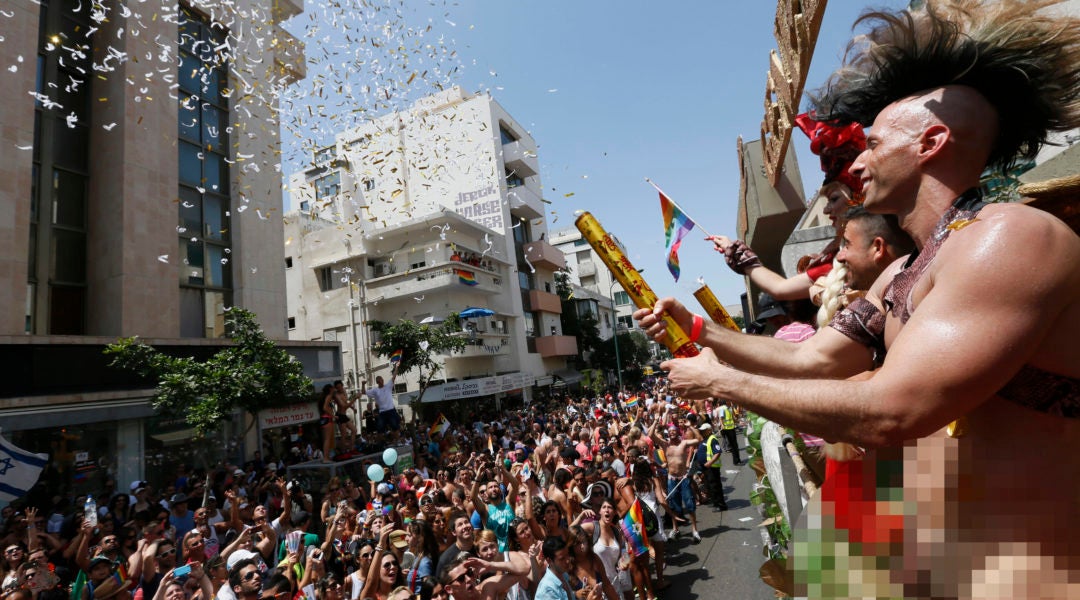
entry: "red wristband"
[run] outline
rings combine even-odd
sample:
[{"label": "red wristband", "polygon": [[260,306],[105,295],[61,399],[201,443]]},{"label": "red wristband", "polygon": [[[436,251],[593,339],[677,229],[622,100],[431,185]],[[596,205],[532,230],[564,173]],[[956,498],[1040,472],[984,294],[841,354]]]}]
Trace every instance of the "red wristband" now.
[{"label": "red wristband", "polygon": [[696,342],[700,337],[704,324],[704,318],[700,315],[694,314],[692,328],[689,337],[691,342]]}]

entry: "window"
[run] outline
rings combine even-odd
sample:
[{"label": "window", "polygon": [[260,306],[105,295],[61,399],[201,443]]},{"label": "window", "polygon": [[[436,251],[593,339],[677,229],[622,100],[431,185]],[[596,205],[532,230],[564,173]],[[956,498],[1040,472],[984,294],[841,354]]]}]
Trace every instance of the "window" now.
[{"label": "window", "polygon": [[316,193],[316,200],[322,200],[335,196],[340,192],[340,171],[335,171],[318,179],[314,182]]},{"label": "window", "polygon": [[285,265],[287,269],[292,268],[293,266],[293,260],[291,256],[289,257],[285,257]]},{"label": "window", "polygon": [[324,292],[335,289],[335,281],[333,271],[331,267],[324,267],[316,269],[316,275],[320,290]]},{"label": "window", "polygon": [[[38,38],[39,53],[36,58],[36,92],[61,105],[63,110],[48,110],[42,101],[36,101],[34,114],[27,268],[26,332],[33,333],[82,335],[86,333],[87,241],[87,216],[89,212],[89,148],[92,87],[96,78],[89,76],[94,51],[89,44],[90,16],[88,10],[76,10],[75,2],[40,3]],[[59,44],[51,40],[55,35],[63,39]],[[51,50],[49,46],[63,46],[63,50]]]},{"label": "window", "polygon": [[527,337],[534,337],[539,328],[536,314],[526,310],[523,315],[525,324],[526,331],[525,332]]},{"label": "window", "polygon": [[229,70],[227,32],[217,23],[212,27],[209,19],[188,8],[182,8],[178,30],[178,105],[179,203],[178,212],[179,282],[181,289],[181,335],[187,337],[219,337],[224,335],[224,314],[232,299],[232,274],[230,221],[231,201],[231,179],[228,161],[231,146],[228,134],[230,120],[228,80]]},{"label": "window", "polygon": [[411,269],[418,269],[426,266],[426,261],[421,261],[416,263],[412,263],[410,266]]},{"label": "window", "polygon": [[579,239],[575,239],[573,243],[575,247],[588,246],[588,241],[583,238],[577,238]]},{"label": "window", "polygon": [[295,317],[288,317],[287,322],[287,329],[292,330],[296,328],[296,321]]},{"label": "window", "polygon": [[371,191],[375,189],[375,179],[367,178],[362,181],[363,191]]},{"label": "window", "polygon": [[630,304],[630,299],[628,294],[624,291],[617,291],[614,295],[615,304],[621,306]]},{"label": "window", "polygon": [[407,383],[396,383],[394,386],[394,393],[397,394],[408,392]]},{"label": "window", "polygon": [[506,183],[508,189],[517,187],[523,185],[524,183],[523,179],[513,171],[507,171],[505,175]]},{"label": "window", "polygon": [[505,125],[500,124],[499,129],[501,142],[503,145],[512,143],[518,140],[518,136],[515,135],[504,126]]},{"label": "window", "polygon": [[532,274],[528,272],[518,270],[519,287],[524,290],[530,290],[534,288],[534,278]]},{"label": "window", "polygon": [[301,211],[305,212],[310,211],[310,205],[309,201],[302,201],[300,204],[300,211]]},{"label": "window", "polygon": [[317,165],[330,162],[337,158],[337,148],[335,144],[334,145],[319,149],[314,152],[314,158],[313,162]]},{"label": "window", "polygon": [[633,321],[632,316],[628,315],[623,316],[618,316],[618,328],[623,329],[631,329],[633,325]]}]

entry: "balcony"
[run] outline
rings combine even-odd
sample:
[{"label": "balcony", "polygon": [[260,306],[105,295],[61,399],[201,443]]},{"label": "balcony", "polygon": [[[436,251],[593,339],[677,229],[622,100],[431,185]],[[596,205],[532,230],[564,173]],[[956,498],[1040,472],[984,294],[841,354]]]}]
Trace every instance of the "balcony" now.
[{"label": "balcony", "polygon": [[474,339],[466,339],[466,345],[463,350],[443,355],[448,360],[456,359],[475,358],[488,358],[496,356],[505,356],[510,354],[509,336],[501,335],[487,336],[481,335]]},{"label": "balcony", "polygon": [[566,264],[565,254],[561,251],[544,240],[526,243],[523,248],[525,258],[535,267],[541,267],[553,271],[565,268]]},{"label": "balcony", "polygon": [[299,40],[279,26],[274,25],[273,30],[273,36],[271,40],[271,49],[273,53],[276,69],[282,85],[290,85],[306,78],[306,60],[304,43]]},{"label": "balcony", "polygon": [[567,356],[577,356],[577,340],[574,336],[554,335],[551,336],[543,336],[534,338],[536,351],[544,358]]},{"label": "balcony", "polygon": [[579,277],[585,277],[595,275],[597,271],[595,262],[591,261],[583,261],[578,263],[578,273]]},{"label": "balcony", "polygon": [[534,149],[523,144],[521,140],[503,145],[503,156],[505,167],[519,176],[523,178],[532,176],[539,173],[538,159]]},{"label": "balcony", "polygon": [[509,205],[511,210],[515,215],[529,219],[535,219],[543,217],[544,213],[541,197],[526,185],[520,185],[509,189],[508,194]]},{"label": "balcony", "polygon": [[528,298],[531,311],[538,311],[558,314],[562,314],[562,306],[560,297],[555,294],[534,289],[529,291]]},{"label": "balcony", "polygon": [[434,265],[376,277],[367,281],[367,297],[379,297],[384,300],[390,300],[406,297],[418,297],[426,294],[449,289],[477,292],[488,294],[497,294],[501,292],[502,278],[476,267],[458,266],[462,263],[453,262]]}]

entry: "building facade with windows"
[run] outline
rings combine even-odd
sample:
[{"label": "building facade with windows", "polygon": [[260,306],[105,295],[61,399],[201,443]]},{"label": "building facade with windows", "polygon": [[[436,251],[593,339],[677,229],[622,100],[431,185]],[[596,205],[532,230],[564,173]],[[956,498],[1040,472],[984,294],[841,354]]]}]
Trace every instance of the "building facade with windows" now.
[{"label": "building facade with windows", "polygon": [[[154,420],[145,383],[108,369],[100,351],[118,337],[137,336],[179,354],[202,356],[221,345],[225,307],[239,306],[253,311],[270,338],[285,339],[284,271],[280,262],[282,238],[277,101],[274,92],[304,77],[303,47],[279,23],[303,11],[303,0],[265,0],[122,3],[44,0],[12,3],[0,23],[0,63],[7,65],[0,88],[0,206],[6,216],[0,224],[0,350],[12,375],[0,387],[0,422],[5,434],[27,449],[82,461],[80,482],[94,482],[89,472],[124,479],[150,478],[189,438],[185,424]],[[243,452],[230,433],[222,433],[221,452]],[[65,458],[50,467],[71,474],[77,465]],[[317,352],[320,345],[293,344],[296,353]],[[320,376],[318,360],[311,359],[310,375]],[[322,377],[337,375],[331,362]]]},{"label": "building facade with windows", "polygon": [[[598,297],[598,302],[613,302],[615,322],[620,330],[628,330],[637,327],[631,316],[636,308],[622,287],[615,279],[596,253],[576,228],[569,228],[552,233],[552,244],[562,252],[566,258],[568,274],[572,283],[589,290]],[[610,335],[610,331],[605,335],[602,329],[602,336]]]},{"label": "building facade with windows", "polygon": [[[547,241],[536,145],[526,131],[493,98],[452,88],[420,100],[406,110],[388,114],[361,127],[337,134],[334,145],[315,151],[310,167],[290,175],[289,186],[296,211],[286,215],[285,256],[290,337],[299,340],[340,340],[350,385],[389,373],[389,363],[369,353],[368,320],[434,322],[470,307],[490,309],[494,315],[466,321],[470,345],[463,354],[443,357],[442,385],[427,389],[423,403],[455,398],[461,382],[484,379],[479,396],[497,398],[521,395],[524,401],[568,372],[567,358],[577,355],[576,339],[561,333],[561,302],[554,289],[554,273],[565,266],[564,255]],[[398,380],[399,403],[407,403],[417,390],[415,375]]]}]

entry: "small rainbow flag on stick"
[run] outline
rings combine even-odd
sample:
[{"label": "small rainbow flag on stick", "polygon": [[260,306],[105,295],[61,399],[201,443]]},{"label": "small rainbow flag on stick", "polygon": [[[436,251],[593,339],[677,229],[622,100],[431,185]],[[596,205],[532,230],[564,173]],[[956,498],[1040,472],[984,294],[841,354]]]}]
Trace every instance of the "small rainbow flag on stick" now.
[{"label": "small rainbow flag on stick", "polygon": [[684,211],[650,180],[646,179],[659,193],[660,202],[665,231],[666,250],[668,254],[667,262],[669,270],[677,282],[681,271],[677,253],[685,236],[696,226],[695,222],[686,215]]},{"label": "small rainbow flag on stick", "polygon": [[400,362],[402,358],[403,353],[403,349],[399,348],[389,355],[389,361],[396,364]]},{"label": "small rainbow flag on stick", "polygon": [[624,401],[624,407],[627,409],[631,409],[637,407],[639,403],[639,396],[634,396]]},{"label": "small rainbow flag on stick", "polygon": [[437,433],[445,435],[445,434],[449,429],[451,425],[448,419],[441,412],[429,430],[429,435],[433,436]]},{"label": "small rainbow flag on stick", "polygon": [[633,504],[627,512],[620,522],[620,527],[629,545],[629,550],[637,557],[642,555],[648,552],[648,546],[649,542],[645,528],[643,512],[641,507],[640,500],[635,500]]}]

